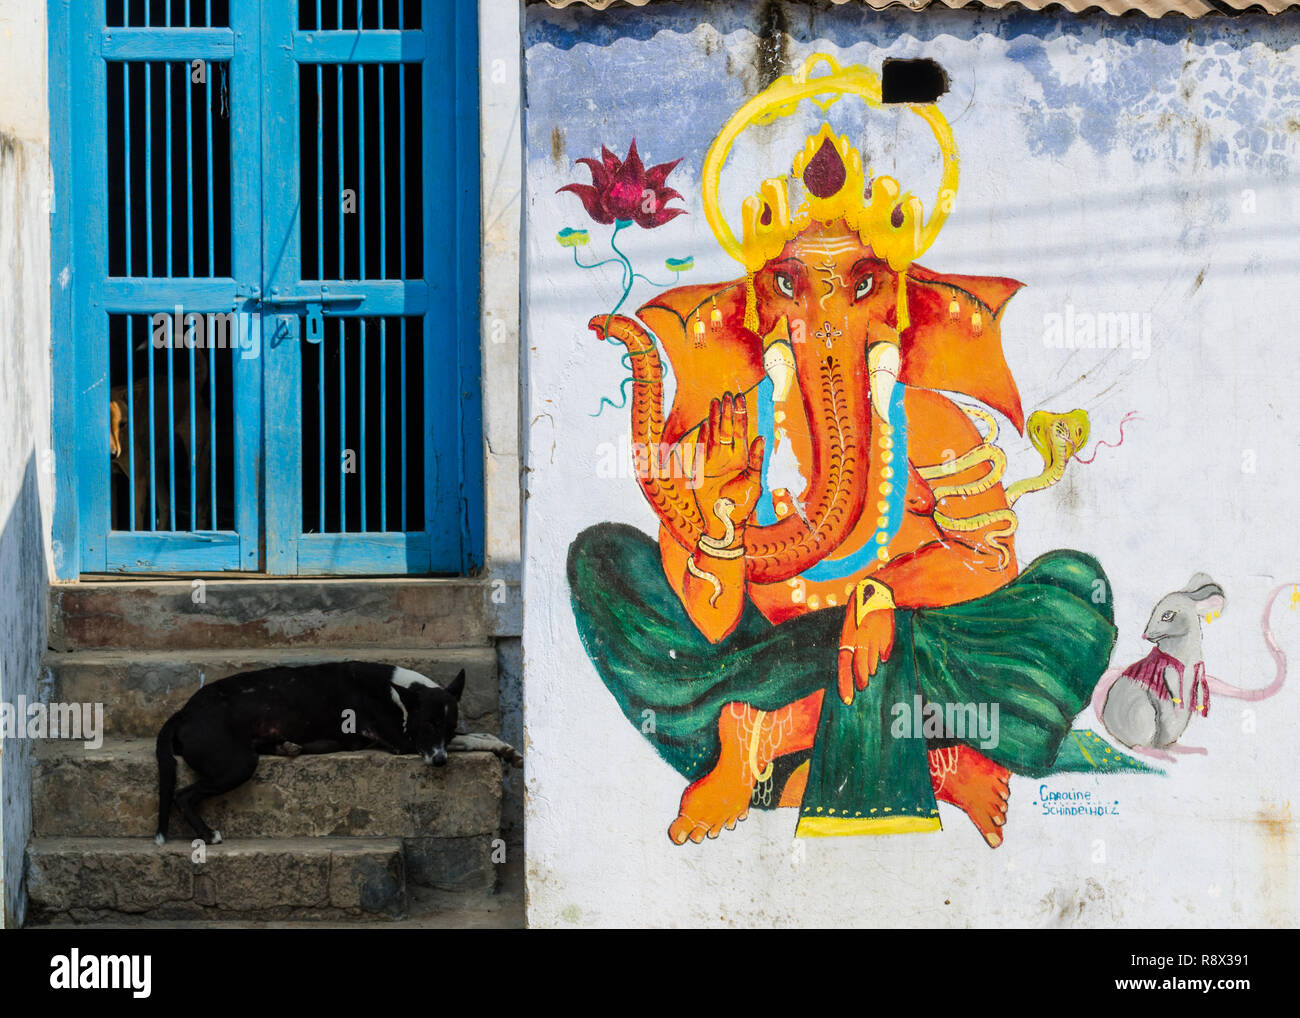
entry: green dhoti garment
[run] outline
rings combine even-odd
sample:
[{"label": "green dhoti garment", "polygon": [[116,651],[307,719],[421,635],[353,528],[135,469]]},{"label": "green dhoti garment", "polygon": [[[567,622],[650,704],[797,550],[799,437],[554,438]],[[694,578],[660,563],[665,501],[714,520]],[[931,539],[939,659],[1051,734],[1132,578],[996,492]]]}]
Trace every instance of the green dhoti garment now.
[{"label": "green dhoti garment", "polygon": [[749,601],[733,634],[715,645],[699,633],[664,575],[657,544],[642,532],[622,524],[601,524],[580,533],[569,550],[568,574],[575,617],[585,650],[628,720],[644,732],[662,757],[690,782],[708,773],[719,757],[718,717],[725,704],[737,701],[768,712],[820,691],[825,690],[800,817],[800,834],[880,833],[939,828],[938,813],[931,782],[927,746],[911,716],[923,703],[929,712],[953,704],[953,716],[997,718],[992,739],[967,730],[956,737],[1014,773],[1039,776],[1058,769],[1063,743],[1106,666],[1116,638],[1108,581],[1094,558],[1066,549],[1044,554],[1004,587],[984,597],[943,608],[896,609],[894,650],[850,705],[843,704],[836,689],[837,659],[844,607],[825,607],[773,626]]}]

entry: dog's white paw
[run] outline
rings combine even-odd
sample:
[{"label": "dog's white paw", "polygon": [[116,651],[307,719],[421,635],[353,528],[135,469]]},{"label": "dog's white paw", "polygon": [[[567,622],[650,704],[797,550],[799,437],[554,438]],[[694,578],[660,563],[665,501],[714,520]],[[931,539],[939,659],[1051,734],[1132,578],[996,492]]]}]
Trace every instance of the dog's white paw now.
[{"label": "dog's white paw", "polygon": [[212,844],[215,845],[222,843],[222,836],[220,831],[213,830]]},{"label": "dog's white paw", "polygon": [[166,841],[165,836],[161,833],[157,833],[154,840],[157,845],[161,846],[165,845]]}]

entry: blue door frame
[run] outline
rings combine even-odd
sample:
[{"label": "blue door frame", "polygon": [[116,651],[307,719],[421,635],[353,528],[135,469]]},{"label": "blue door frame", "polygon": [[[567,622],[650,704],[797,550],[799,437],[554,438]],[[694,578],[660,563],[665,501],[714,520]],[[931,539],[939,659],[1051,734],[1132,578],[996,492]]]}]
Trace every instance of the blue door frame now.
[{"label": "blue door frame", "polygon": [[[89,572],[258,571],[281,575],[465,573],[478,568],[482,553],[482,459],[479,369],[477,5],[443,0],[405,0],[395,25],[382,23],[391,5],[327,0],[299,0],[229,0],[229,25],[109,25],[115,0],[50,4],[51,134],[56,193],[52,212],[57,576],[65,580]],[[132,379],[131,330],[180,305],[186,322],[230,314],[248,348],[228,358],[231,511],[218,511],[216,353],[196,396],[194,350],[145,350],[147,369]],[[172,142],[171,125],[212,114],[218,68],[229,135],[229,259],[195,257],[195,207],[213,212],[212,129],[208,120],[206,199],[186,194],[192,212],[173,252],[171,210],[182,205],[171,160],[184,151],[184,189],[194,187],[188,132],[179,150]],[[347,229],[358,263],[344,261],[344,215],[338,213],[338,258],[304,264],[303,245],[323,247],[324,209],[336,197],[318,185],[306,207],[303,188],[333,154],[320,128],[326,92],[308,94],[313,70],[316,80],[337,76],[337,176],[381,233],[367,248],[365,214]],[[147,440],[130,441],[131,468],[150,479],[146,509],[132,500],[126,526],[113,514],[108,420],[110,396],[125,409],[135,395],[182,432],[185,453],[177,457],[174,437],[151,423]],[[175,88],[166,77],[166,140],[131,100],[158,96],[139,77],[168,72],[161,61],[207,68],[205,85]],[[410,181],[386,166],[383,101],[406,103],[408,81],[416,119],[399,121],[400,144],[417,145],[420,171]],[[132,166],[148,187],[166,181],[166,238],[153,223],[132,233]],[[419,273],[407,273],[406,219],[393,223],[372,205],[419,193]],[[122,196],[108,193],[114,152],[105,123],[114,87],[127,145]],[[211,492],[200,489],[210,467],[193,463],[177,509],[176,463],[183,474],[203,432],[209,437]],[[109,360],[109,323],[127,336],[125,386]],[[125,263],[110,254],[110,216],[125,220]],[[162,144],[166,154],[131,155],[133,116],[137,145]],[[343,116],[346,75],[356,106],[346,137]],[[177,399],[173,366],[190,358]],[[378,165],[381,183],[365,187],[366,168]],[[170,468],[174,476],[161,494],[153,489]],[[403,231],[395,246],[381,235],[386,229]],[[315,166],[304,166],[304,144],[316,155]],[[202,384],[215,394],[204,408]],[[118,0],[119,20],[131,20]]]}]

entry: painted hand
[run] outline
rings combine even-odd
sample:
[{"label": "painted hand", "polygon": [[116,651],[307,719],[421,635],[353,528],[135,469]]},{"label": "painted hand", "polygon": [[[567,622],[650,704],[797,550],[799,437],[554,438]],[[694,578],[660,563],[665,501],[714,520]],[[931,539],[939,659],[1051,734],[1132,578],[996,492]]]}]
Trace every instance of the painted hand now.
[{"label": "painted hand", "polygon": [[893,648],[895,632],[892,598],[884,586],[877,584],[874,592],[879,601],[881,592],[886,595],[888,606],[877,607],[862,613],[858,600],[865,598],[864,603],[869,606],[873,591],[864,588],[873,586],[870,581],[863,581],[858,593],[852,598],[846,609],[838,658],[838,693],[845,704],[851,704],[856,691],[864,690],[881,663],[888,660]]},{"label": "painted hand", "polygon": [[721,400],[715,399],[711,402],[709,418],[701,425],[698,441],[705,454],[703,478],[696,492],[698,506],[710,538],[721,539],[727,536],[725,523],[714,513],[721,500],[729,500],[734,507],[730,511],[730,519],[737,529],[743,526],[753,512],[761,492],[761,474],[764,444],[761,437],[747,444],[748,426],[747,407],[744,395],[727,393]]}]

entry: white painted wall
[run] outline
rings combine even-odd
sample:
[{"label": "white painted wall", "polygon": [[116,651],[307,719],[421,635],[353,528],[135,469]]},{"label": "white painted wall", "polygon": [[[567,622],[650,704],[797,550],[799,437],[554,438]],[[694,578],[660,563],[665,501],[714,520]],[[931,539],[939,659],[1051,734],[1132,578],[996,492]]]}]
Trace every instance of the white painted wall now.
[{"label": "white painted wall", "polygon": [[[481,319],[485,508],[485,545],[490,601],[495,608],[500,679],[501,736],[516,745],[522,742],[521,634],[522,620],[521,578],[522,538],[520,428],[519,258],[521,207],[521,119],[520,4],[512,0],[481,0],[479,5],[480,135],[482,290]],[[523,836],[523,782],[518,770],[505,775],[503,826],[507,840],[520,843]]]},{"label": "white painted wall", "polygon": [[[486,555],[495,570],[512,584],[519,581],[520,537],[519,431],[519,250],[521,167],[520,144],[520,9],[513,0],[483,0],[479,7],[480,69],[482,284],[481,316],[486,501],[487,506]],[[512,591],[516,614],[519,600]]]},{"label": "white painted wall", "polygon": [[[617,271],[580,271],[554,236],[565,225],[593,230],[585,262],[608,256],[608,229],[592,225],[564,184],[589,180],[573,160],[636,140],[646,163],[686,157],[670,178],[691,213],[651,232],[627,230],[619,238],[639,269],[661,279],[664,257],[694,254],[696,267],[682,283],[735,279],[743,273],[720,252],[702,216],[698,174],[704,147],[757,86],[751,4],[696,2],[637,10],[527,9],[525,291],[527,499],[524,621],[529,922],[534,925],[1281,926],[1300,920],[1294,803],[1300,802],[1300,771],[1294,766],[1300,680],[1253,709],[1221,698],[1184,740],[1210,752],[1178,762],[1168,777],[1051,777],[1052,790],[1090,790],[1117,805],[1113,817],[1048,817],[1035,805],[1042,782],[1015,777],[1005,845],[990,852],[967,819],[944,806],[941,834],[793,841],[795,811],[755,812],[734,831],[699,846],[674,847],[665,836],[685,784],[623,717],[578,643],[565,576],[565,554],[575,534],[598,521],[624,521],[653,533],[655,521],[630,474],[611,477],[600,465],[629,432],[626,410],[591,416],[624,378],[617,349],[597,343],[584,323],[619,299]],[[879,69],[884,56],[937,58],[952,79],[942,103],[963,158],[955,213],[922,264],[943,272],[1012,276],[1028,284],[1008,308],[1002,335],[1027,410],[1087,408],[1096,440],[1116,441],[1121,416],[1140,411],[1124,442],[1019,506],[1021,561],[1060,546],[1094,553],[1113,579],[1120,636],[1112,664],[1126,665],[1147,653],[1139,634],[1156,599],[1205,570],[1227,589],[1229,610],[1205,631],[1208,670],[1225,681],[1262,686],[1272,670],[1258,627],[1265,592],[1300,575],[1291,521],[1300,491],[1300,374],[1296,306],[1300,89],[1300,21],[1293,17],[1151,21],[991,12],[873,12],[851,5],[816,12],[790,4],[787,72],[816,50]],[[1048,314],[1074,312],[1145,312],[1152,320],[1151,352],[1049,349],[1042,341]],[[896,172],[930,207],[938,164],[914,127],[889,116],[866,126],[875,172]],[[762,176],[783,172],[814,120],[767,127],[737,149],[723,183],[730,214]],[[1300,653],[1300,616],[1282,602],[1273,623],[1283,650]],[[1027,441],[1007,441],[1010,480],[1041,469]],[[844,129],[863,134],[844,101]],[[641,285],[630,307],[658,292]]]},{"label": "white painted wall", "polygon": [[[49,211],[50,195],[48,106],[46,95],[46,31],[44,5],[30,0],[0,0],[0,340],[6,349],[0,365],[0,513],[0,701],[13,703],[20,695],[36,699],[41,655],[46,645],[46,589],[52,563],[50,536],[54,478],[50,447],[50,262]],[[3,877],[3,907],[0,911],[0,926],[17,926],[22,920],[24,901],[20,890],[25,847],[31,827],[30,741],[0,741],[0,873]]]}]

